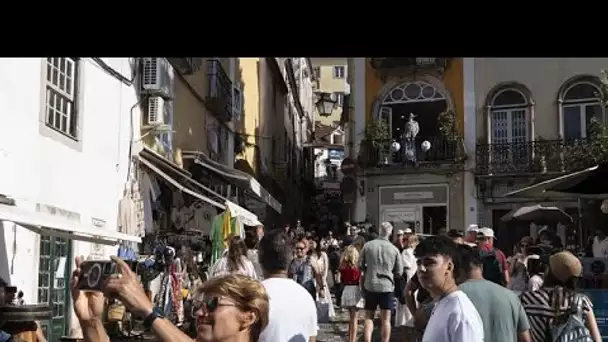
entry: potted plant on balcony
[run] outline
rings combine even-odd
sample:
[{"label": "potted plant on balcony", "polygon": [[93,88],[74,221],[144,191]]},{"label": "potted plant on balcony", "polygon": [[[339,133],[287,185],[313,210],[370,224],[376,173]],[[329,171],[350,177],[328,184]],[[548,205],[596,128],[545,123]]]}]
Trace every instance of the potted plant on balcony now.
[{"label": "potted plant on balcony", "polygon": [[462,135],[457,128],[457,123],[456,114],[452,109],[447,109],[447,110],[439,114],[438,119],[439,130],[445,139],[450,149],[454,149],[454,156],[456,160],[462,160],[466,158],[466,154],[464,148],[464,143]]},{"label": "potted plant on balcony", "polygon": [[359,157],[359,161],[364,165],[377,165],[384,159],[386,154],[389,150],[391,136],[387,122],[385,120],[377,119],[367,124],[364,138],[361,143],[361,147]]}]

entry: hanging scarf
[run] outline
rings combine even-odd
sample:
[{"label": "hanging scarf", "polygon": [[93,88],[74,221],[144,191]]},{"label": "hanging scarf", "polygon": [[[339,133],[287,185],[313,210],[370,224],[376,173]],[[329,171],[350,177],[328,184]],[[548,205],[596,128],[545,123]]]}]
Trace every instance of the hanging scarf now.
[{"label": "hanging scarf", "polygon": [[222,236],[222,243],[223,249],[227,248],[228,244],[227,238],[232,234],[231,214],[229,209],[227,208],[223,215]]}]

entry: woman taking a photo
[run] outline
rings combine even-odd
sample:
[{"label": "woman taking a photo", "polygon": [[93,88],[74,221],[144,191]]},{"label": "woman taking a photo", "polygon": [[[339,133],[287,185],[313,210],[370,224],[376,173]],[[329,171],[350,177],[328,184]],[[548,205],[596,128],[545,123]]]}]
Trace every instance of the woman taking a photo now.
[{"label": "woman taking a photo", "polygon": [[[267,294],[262,284],[249,277],[231,274],[213,279],[202,285],[195,295],[195,303],[192,312],[196,318],[196,342],[258,342],[260,332],[268,325],[269,302]],[[131,313],[143,319],[144,327],[152,331],[159,342],[192,342],[193,340],[155,310],[139,282],[136,275],[124,261],[113,257],[120,273],[112,276],[105,285],[104,290],[105,294],[120,299]],[[83,258],[76,258],[76,268],[72,274],[71,287],[74,309],[82,328],[84,341],[89,342],[105,342],[109,340],[102,323],[104,308],[104,295],[100,292],[83,292],[76,287],[81,271],[79,267]]]}]

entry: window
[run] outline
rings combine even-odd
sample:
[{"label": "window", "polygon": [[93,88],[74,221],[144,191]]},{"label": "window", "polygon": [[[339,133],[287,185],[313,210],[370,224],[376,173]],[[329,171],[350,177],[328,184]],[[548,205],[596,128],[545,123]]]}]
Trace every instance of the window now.
[{"label": "window", "polygon": [[332,142],[331,143],[335,145],[343,145],[344,143],[344,136],[340,133],[333,133],[331,138]]},{"label": "window", "polygon": [[600,101],[600,88],[595,84],[588,81],[581,81],[571,85],[563,92],[562,101],[563,121],[562,126],[563,131],[562,133],[565,140],[579,139],[587,137],[588,126],[592,119],[595,118],[603,122],[604,120],[604,111]]},{"label": "window", "polygon": [[528,163],[528,146],[525,144],[528,139],[528,110],[530,102],[526,96],[518,89],[512,87],[508,87],[501,90],[497,91],[490,102],[489,110],[490,130],[490,136],[491,142],[494,146],[491,150],[491,158],[498,163],[502,162],[506,165],[520,165]]},{"label": "window", "polygon": [[336,79],[343,79],[345,76],[345,67],[343,66],[334,66],[333,77]]},{"label": "window", "polygon": [[491,122],[491,130],[490,134],[492,143],[496,144],[505,143],[519,143],[527,141],[527,112],[528,102],[525,96],[519,90],[512,88],[508,88],[500,91],[495,95],[491,102],[490,120]]},{"label": "window", "polygon": [[343,107],[344,103],[345,92],[335,92],[334,94],[336,98],[336,105],[342,107]]},{"label": "window", "polygon": [[46,126],[68,137],[73,140],[79,140],[79,130],[77,98],[78,88],[78,59],[67,57],[48,57],[45,64],[46,69],[45,76],[45,97],[44,120]]},{"label": "window", "polygon": [[239,82],[235,82],[233,88],[233,114],[236,120],[241,120],[243,102],[242,87],[240,83]]}]

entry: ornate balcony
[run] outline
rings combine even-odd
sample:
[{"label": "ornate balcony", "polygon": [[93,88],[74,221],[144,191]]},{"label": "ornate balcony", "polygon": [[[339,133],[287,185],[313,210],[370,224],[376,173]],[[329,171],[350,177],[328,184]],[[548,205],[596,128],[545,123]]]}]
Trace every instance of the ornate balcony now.
[{"label": "ornate balcony", "polygon": [[590,139],[579,139],[571,141],[555,140],[547,140],[512,143],[496,143],[490,144],[478,143],[476,147],[476,174],[481,175],[500,175],[543,174],[560,174],[579,170],[595,165],[599,162],[603,161],[605,154],[601,145]]},{"label": "ornate balcony", "polygon": [[371,58],[370,64],[378,71],[401,70],[407,70],[412,71],[418,69],[428,69],[432,70],[434,69],[443,72],[447,66],[449,58],[429,57],[415,57],[401,58],[379,57],[377,58]]},{"label": "ornate balcony", "polygon": [[[414,141],[408,142],[402,141],[397,143],[399,148],[397,151],[394,140],[370,143],[369,141],[362,141],[359,157],[359,163],[361,167],[388,167],[392,166],[417,168],[418,167],[434,167],[444,164],[456,164],[464,162],[465,156],[462,138],[447,138],[442,136],[426,137],[417,136]],[[422,143],[426,141],[430,142],[430,149],[425,151]]]},{"label": "ornate balcony", "polygon": [[208,108],[219,118],[227,122],[232,120],[232,83],[221,65],[220,61],[216,59],[210,59],[207,61],[208,69],[208,93],[205,100]]}]

